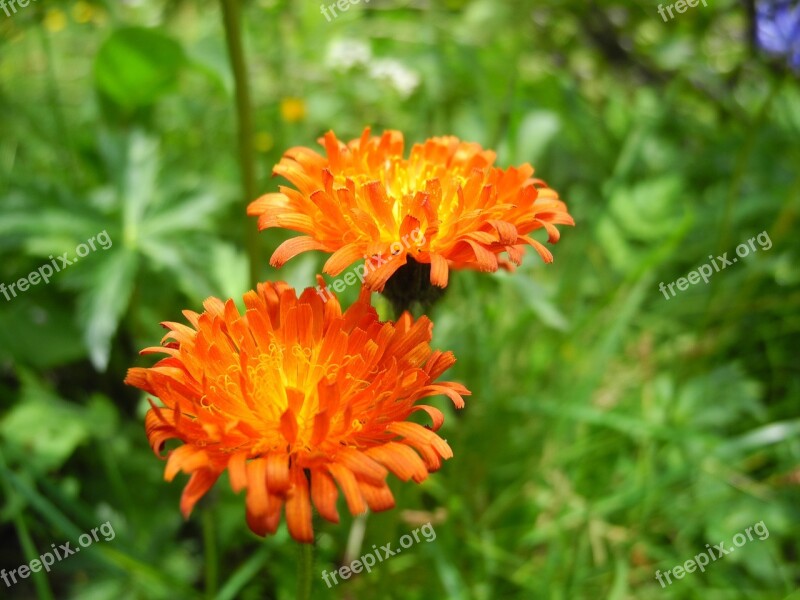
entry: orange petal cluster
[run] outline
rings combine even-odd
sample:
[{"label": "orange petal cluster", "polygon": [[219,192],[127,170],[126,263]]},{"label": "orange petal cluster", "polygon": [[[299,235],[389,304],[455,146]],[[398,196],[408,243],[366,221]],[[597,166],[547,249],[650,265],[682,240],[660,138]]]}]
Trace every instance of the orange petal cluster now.
[{"label": "orange petal cluster", "polygon": [[[425,316],[414,322],[407,312],[396,323],[380,321],[366,292],[344,313],[335,297],[326,302],[310,287],[299,296],[285,283],[265,283],[244,296],[245,312],[241,314],[232,300],[206,299],[203,313],[183,311],[191,326],[170,322],[162,324],[169,330],[160,346],[141,351],[168,355],[151,368],[130,368],[125,382],[159,398],[163,406],[153,404],[146,416],[146,432],[154,452],[161,456],[166,440],[177,439],[184,443],[168,453],[164,479],[171,481],[180,471],[191,475],[181,498],[181,509],[185,517],[226,469],[234,491],[245,490],[248,527],[261,536],[277,531],[284,505],[289,534],[300,542],[312,542],[312,504],[325,519],[338,523],[337,498],[340,489],[352,514],[393,508],[395,502],[385,480],[390,471],[402,480],[422,481],[453,453],[447,443],[434,432],[443,424],[443,414],[434,407],[416,404],[422,398],[445,393],[459,409],[470,392],[460,384],[435,380],[456,361],[451,353],[431,350],[432,323]],[[407,420],[416,411],[425,411],[432,421],[430,428]]]},{"label": "orange petal cluster", "polygon": [[[542,244],[528,235],[536,229],[545,228],[551,244],[559,240],[557,225],[575,224],[557,193],[540,180],[532,178],[535,169],[528,163],[504,170],[493,166],[496,153],[454,137],[435,137],[414,146],[406,160],[402,132],[389,130],[379,137],[371,136],[367,127],[360,138],[344,144],[330,131],[319,141],[325,148],[326,157],[306,147],[296,147],[287,151],[273,172],[289,180],[295,187],[280,186],[279,193],[269,193],[250,203],[247,214],[258,217],[259,230],[275,227],[291,229],[306,234],[284,242],[274,252],[270,262],[276,268],[303,251],[320,250],[331,253],[323,271],[335,276],[360,259],[380,256],[386,259],[380,267],[366,273],[366,285],[373,290],[381,291],[389,277],[412,257],[416,262],[431,264],[430,282],[438,287],[446,287],[450,268],[467,268],[489,271],[520,264],[526,246],[532,246],[546,262],[553,262],[552,253]],[[509,260],[498,256],[505,251]]]}]

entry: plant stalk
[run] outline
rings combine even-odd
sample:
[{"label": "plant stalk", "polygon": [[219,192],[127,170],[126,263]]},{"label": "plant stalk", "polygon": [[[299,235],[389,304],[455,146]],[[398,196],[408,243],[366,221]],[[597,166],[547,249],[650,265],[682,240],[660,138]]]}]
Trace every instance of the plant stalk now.
[{"label": "plant stalk", "polygon": [[311,596],[313,573],[313,552],[314,546],[310,543],[301,543],[299,551],[297,588],[296,600],[310,600]]},{"label": "plant stalk", "polygon": [[[222,12],[228,52],[235,83],[235,95],[238,129],[238,147],[242,186],[246,203],[256,198],[256,177],[253,120],[248,77],[242,42],[241,13],[239,0],[220,0]],[[258,240],[258,230],[252,219],[246,218],[245,223],[245,245],[249,263],[249,275],[250,283],[254,288],[259,279],[259,268],[261,264],[260,250]]]}]

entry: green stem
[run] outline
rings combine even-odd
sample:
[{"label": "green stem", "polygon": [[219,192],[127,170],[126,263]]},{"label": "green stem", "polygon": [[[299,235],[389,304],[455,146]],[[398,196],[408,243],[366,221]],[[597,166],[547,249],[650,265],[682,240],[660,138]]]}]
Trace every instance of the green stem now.
[{"label": "green stem", "polygon": [[[253,121],[247,70],[245,62],[242,43],[241,14],[239,0],[220,0],[222,11],[228,52],[235,83],[235,96],[238,126],[238,147],[243,191],[247,203],[256,198],[255,151],[253,144]],[[249,272],[250,282],[254,287],[259,279],[260,253],[258,241],[258,231],[253,220],[248,218],[245,221],[245,245],[249,260]]]},{"label": "green stem", "polygon": [[310,600],[311,596],[313,573],[313,544],[307,543],[301,543],[299,551],[297,588],[296,600]]}]

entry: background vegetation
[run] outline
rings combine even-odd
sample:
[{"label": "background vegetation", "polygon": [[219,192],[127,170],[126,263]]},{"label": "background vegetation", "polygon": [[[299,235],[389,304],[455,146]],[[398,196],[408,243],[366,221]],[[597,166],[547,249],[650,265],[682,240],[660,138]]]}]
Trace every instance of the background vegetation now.
[{"label": "background vegetation", "polygon": [[[399,508],[368,518],[363,547],[384,545],[430,519],[438,536],[329,591],[317,578],[314,597],[407,599],[786,598],[800,585],[798,534],[800,467],[798,349],[799,315],[800,95],[797,76],[753,48],[751,8],[729,0],[711,0],[664,23],[653,2],[580,2],[576,0],[372,0],[328,22],[315,1],[255,0],[243,5],[245,51],[255,119],[245,138],[256,155],[257,193],[276,190],[270,169],[289,146],[308,145],[330,128],[347,140],[365,127],[401,129],[409,144],[433,135],[453,134],[498,150],[501,166],[530,161],[567,202],[578,226],[565,229],[551,266],[531,254],[515,275],[460,273],[434,313],[436,346],[453,350],[460,360],[449,375],[475,392],[458,415],[443,397],[435,401],[449,414],[443,431],[457,456],[421,486],[393,485]],[[250,287],[246,238],[255,228],[240,181],[235,101],[219,4],[207,0],[102,2],[39,0],[0,21],[0,281],[9,284],[104,230],[114,242],[0,306],[0,568],[11,569],[107,520],[117,536],[1,593],[13,599],[293,598],[297,549],[284,528],[264,542],[246,530],[243,501],[222,480],[187,522],[177,511],[183,480],[167,484],[143,434],[144,397],[121,384],[128,366],[153,364],[136,352],[161,340],[160,320],[181,320],[180,309],[198,309],[206,295],[238,298]],[[762,520],[771,534],[661,590],[654,572],[671,568]],[[668,301],[657,289],[764,231],[774,243]],[[288,232],[258,235],[257,277],[310,286],[325,257],[309,252],[276,273],[266,259]],[[317,569],[335,569],[343,557],[353,519],[318,527]]]}]

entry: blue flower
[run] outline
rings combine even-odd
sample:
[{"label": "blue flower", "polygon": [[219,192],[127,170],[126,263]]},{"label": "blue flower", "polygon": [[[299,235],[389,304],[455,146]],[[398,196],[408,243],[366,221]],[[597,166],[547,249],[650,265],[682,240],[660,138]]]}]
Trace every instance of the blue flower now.
[{"label": "blue flower", "polygon": [[756,42],[762,49],[771,54],[785,56],[793,69],[800,70],[800,4],[786,0],[763,0],[756,5]]}]

